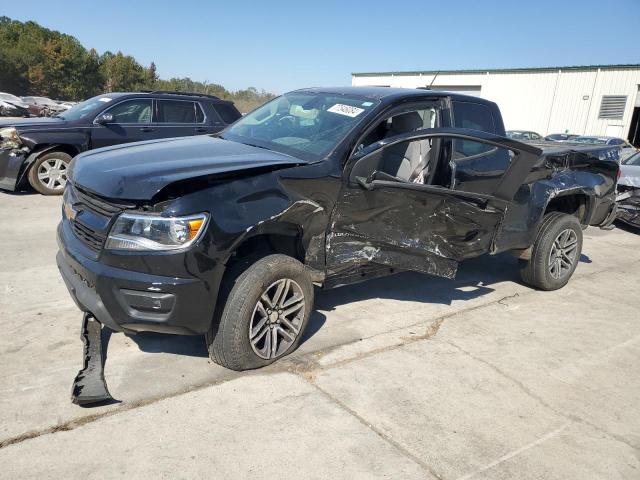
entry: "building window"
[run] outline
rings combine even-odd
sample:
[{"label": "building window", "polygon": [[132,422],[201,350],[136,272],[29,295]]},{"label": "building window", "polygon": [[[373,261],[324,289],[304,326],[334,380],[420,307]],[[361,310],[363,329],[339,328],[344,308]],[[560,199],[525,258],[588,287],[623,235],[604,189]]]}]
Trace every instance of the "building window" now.
[{"label": "building window", "polygon": [[627,96],[617,95],[606,95],[602,97],[599,115],[599,119],[615,119],[619,120],[623,118],[624,111],[626,106]]}]

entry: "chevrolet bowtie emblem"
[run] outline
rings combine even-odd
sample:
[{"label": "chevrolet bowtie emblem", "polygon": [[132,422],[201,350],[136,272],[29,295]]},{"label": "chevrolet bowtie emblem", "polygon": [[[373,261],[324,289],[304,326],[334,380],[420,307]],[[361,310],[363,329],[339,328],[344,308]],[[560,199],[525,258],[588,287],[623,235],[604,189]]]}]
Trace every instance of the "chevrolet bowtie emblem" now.
[{"label": "chevrolet bowtie emblem", "polygon": [[74,221],[78,213],[78,211],[74,209],[73,205],[70,203],[66,203],[65,201],[64,206],[64,211],[66,216],[69,220]]}]

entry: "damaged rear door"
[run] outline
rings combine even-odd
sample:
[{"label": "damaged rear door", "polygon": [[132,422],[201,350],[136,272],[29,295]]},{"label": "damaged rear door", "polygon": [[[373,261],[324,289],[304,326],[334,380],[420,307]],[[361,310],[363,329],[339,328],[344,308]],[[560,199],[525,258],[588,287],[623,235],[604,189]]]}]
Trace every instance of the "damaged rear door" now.
[{"label": "damaged rear door", "polygon": [[402,270],[413,270],[448,278],[455,277],[458,262],[490,251],[508,206],[542,152],[537,148],[492,134],[466,129],[441,128],[420,130],[380,141],[355,154],[346,164],[344,186],[335,208],[327,237],[327,263],[328,279],[342,277],[354,279],[354,273],[366,263],[370,269],[372,264]]}]

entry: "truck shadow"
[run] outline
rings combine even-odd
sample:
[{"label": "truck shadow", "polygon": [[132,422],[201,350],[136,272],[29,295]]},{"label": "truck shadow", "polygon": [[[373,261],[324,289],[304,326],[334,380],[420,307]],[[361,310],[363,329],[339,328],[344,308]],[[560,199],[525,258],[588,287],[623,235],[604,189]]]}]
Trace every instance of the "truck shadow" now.
[{"label": "truck shadow", "polygon": [[[476,299],[494,291],[493,285],[503,282],[520,282],[518,260],[509,253],[492,256],[487,255],[461,263],[456,279],[452,280],[424,275],[412,272],[405,272],[390,276],[330,290],[316,289],[315,307],[301,342],[302,344],[309,340],[323,327],[327,320],[325,312],[334,310],[337,306],[374,298],[450,305],[455,301]],[[181,336],[144,332],[129,337],[138,345],[141,351],[153,353],[167,353],[198,357],[208,357],[204,336]],[[582,253],[580,260],[583,263],[591,263],[590,257]]]},{"label": "truck shadow", "polygon": [[148,332],[141,332],[134,335],[126,335],[134,342],[135,342],[141,351],[149,353],[167,353],[184,356],[203,357],[208,357],[206,343],[203,335],[176,335]]},{"label": "truck shadow", "polygon": [[[474,299],[494,291],[491,285],[505,281],[519,282],[518,264],[516,259],[508,253],[495,256],[485,256],[465,262],[461,264],[456,279],[451,280],[410,272],[401,273],[387,277],[372,280],[331,290],[316,290],[315,307],[304,335],[301,344],[312,338],[326,324],[327,318],[323,312],[334,310],[339,305],[375,298],[405,301],[443,304],[450,305],[453,301]],[[178,336],[145,332],[129,336],[143,352],[157,353],[161,352],[187,356],[208,357],[204,336]]]},{"label": "truck shadow", "polygon": [[316,309],[332,311],[338,305],[375,298],[450,305],[453,301],[474,299],[494,291],[491,285],[506,281],[519,282],[518,263],[517,259],[508,253],[495,256],[484,256],[461,263],[456,278],[452,280],[411,272],[405,272],[384,278],[371,280],[363,283],[327,291],[319,292],[316,298]]},{"label": "truck shadow", "polygon": [[617,220],[615,223],[615,227],[620,230],[637,235],[640,234],[640,228],[635,227],[631,225],[625,223],[621,221]]}]

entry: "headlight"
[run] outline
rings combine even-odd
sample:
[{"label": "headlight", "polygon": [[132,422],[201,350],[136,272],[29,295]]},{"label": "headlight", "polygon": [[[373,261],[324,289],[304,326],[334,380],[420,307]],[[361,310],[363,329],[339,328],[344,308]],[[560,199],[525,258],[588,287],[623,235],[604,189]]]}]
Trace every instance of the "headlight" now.
[{"label": "headlight", "polygon": [[133,250],[151,250],[156,251],[182,249],[192,244],[204,233],[207,217],[205,213],[182,217],[164,217],[156,215],[133,214],[123,213],[117,219],[110,232],[106,242],[106,249]]},{"label": "headlight", "polygon": [[21,143],[20,139],[17,133],[17,130],[13,127],[6,128],[0,129],[0,148],[16,148],[20,147]]}]

